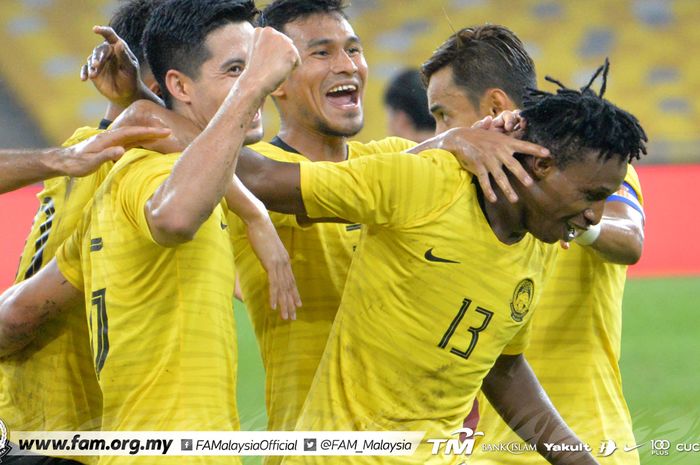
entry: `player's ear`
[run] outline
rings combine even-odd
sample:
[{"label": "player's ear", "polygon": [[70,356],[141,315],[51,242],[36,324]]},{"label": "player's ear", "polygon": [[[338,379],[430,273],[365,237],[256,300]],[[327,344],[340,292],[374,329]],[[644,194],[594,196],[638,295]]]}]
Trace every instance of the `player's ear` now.
[{"label": "player's ear", "polygon": [[514,103],[502,89],[498,88],[487,89],[480,102],[480,114],[485,115],[489,115],[495,117],[504,111],[508,110],[512,111],[518,108]]},{"label": "player's ear", "polygon": [[287,93],[286,88],[286,81],[287,83],[286,79],[277,89],[273,91],[270,95],[275,98],[283,98],[285,97]]},{"label": "player's ear", "polygon": [[186,103],[190,103],[192,99],[191,92],[192,94],[192,81],[188,76],[177,70],[172,69],[167,71],[165,78],[165,83],[169,93],[176,100]]},{"label": "player's ear", "polygon": [[552,171],[556,169],[556,165],[554,160],[551,155],[544,157],[539,157],[527,156],[525,162],[526,168],[533,176],[537,180],[547,177]]}]

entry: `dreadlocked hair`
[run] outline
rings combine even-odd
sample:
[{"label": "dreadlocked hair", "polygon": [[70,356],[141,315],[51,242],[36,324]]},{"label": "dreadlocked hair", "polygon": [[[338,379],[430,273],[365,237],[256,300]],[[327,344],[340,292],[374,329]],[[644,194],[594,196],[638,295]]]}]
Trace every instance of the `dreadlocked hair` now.
[{"label": "dreadlocked hair", "polygon": [[[645,132],[636,117],[611,103],[603,98],[606,88],[609,69],[609,61],[606,57],[605,63],[597,69],[587,85],[578,90],[567,88],[559,81],[547,76],[546,80],[560,86],[554,94],[528,87],[524,100],[522,116],[527,122],[524,139],[548,148],[560,167],[584,157],[587,150],[597,151],[606,161],[614,157],[623,157],[629,163],[647,153],[645,144],[648,140]],[[602,84],[598,95],[590,88],[602,73]]]}]

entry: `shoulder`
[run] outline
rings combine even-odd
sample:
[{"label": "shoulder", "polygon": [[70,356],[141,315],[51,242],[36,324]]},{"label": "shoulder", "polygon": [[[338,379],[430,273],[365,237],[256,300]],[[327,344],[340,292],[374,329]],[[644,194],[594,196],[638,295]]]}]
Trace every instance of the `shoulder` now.
[{"label": "shoulder", "polygon": [[417,144],[409,140],[396,137],[388,137],[380,140],[364,143],[356,141],[351,141],[348,143],[350,156],[363,156],[384,153],[392,153],[403,152],[412,148]]},{"label": "shoulder", "polygon": [[278,161],[292,162],[305,161],[309,161],[306,157],[300,154],[293,152],[289,152],[268,142],[259,142],[248,146],[249,150],[250,149],[265,157]]}]

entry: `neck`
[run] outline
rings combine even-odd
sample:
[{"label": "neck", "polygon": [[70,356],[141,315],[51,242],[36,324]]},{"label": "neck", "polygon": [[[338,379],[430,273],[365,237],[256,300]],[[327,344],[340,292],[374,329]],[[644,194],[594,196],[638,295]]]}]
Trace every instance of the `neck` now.
[{"label": "neck", "polygon": [[309,159],[313,161],[328,161],[337,162],[344,161],[347,157],[347,138],[342,136],[332,136],[320,133],[319,131],[301,126],[286,124],[282,121],[278,137]]},{"label": "neck", "polygon": [[[491,182],[498,200],[494,203],[489,202],[484,199],[480,185],[476,184],[477,191],[479,192],[479,199],[482,210],[494,233],[500,241],[508,245],[513,244],[519,241],[523,238],[527,231],[524,224],[524,207],[521,199],[515,203],[511,203],[503,192],[495,183],[492,178]],[[518,182],[509,176],[509,180],[513,186]],[[523,197],[516,187],[519,198]]]}]

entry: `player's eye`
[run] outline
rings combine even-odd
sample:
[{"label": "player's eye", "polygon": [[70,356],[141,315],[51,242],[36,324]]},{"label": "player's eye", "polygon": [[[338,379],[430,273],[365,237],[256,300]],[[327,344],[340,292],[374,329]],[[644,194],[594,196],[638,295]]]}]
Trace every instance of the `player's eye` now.
[{"label": "player's eye", "polygon": [[347,54],[353,56],[351,55],[356,55],[362,53],[362,48],[358,46],[354,46],[349,48],[348,47]]},{"label": "player's eye", "polygon": [[313,52],[312,51],[312,56],[325,57],[330,56],[330,52],[326,50],[317,50]]},{"label": "player's eye", "polygon": [[244,71],[244,67],[241,65],[234,65],[229,68],[228,72],[235,75],[239,75]]}]

